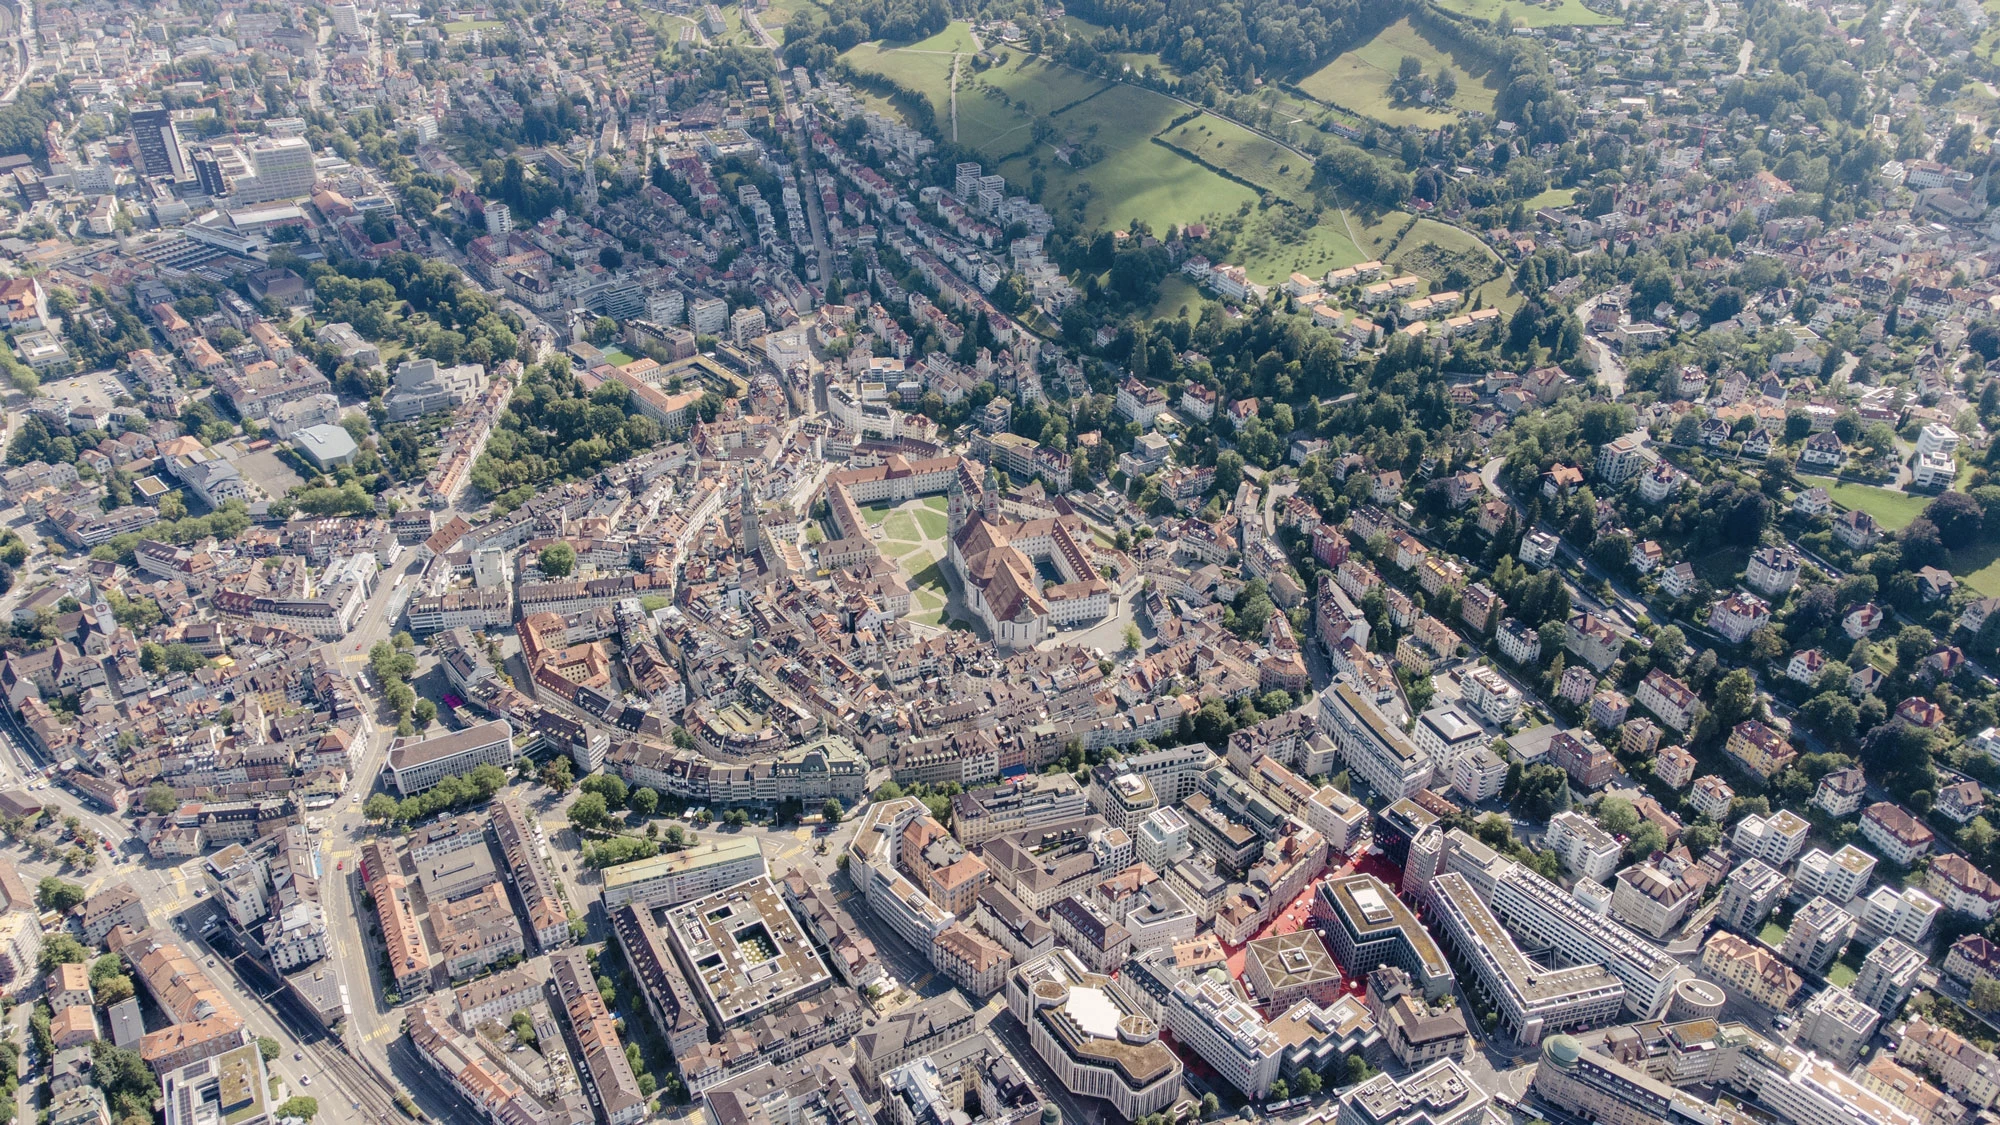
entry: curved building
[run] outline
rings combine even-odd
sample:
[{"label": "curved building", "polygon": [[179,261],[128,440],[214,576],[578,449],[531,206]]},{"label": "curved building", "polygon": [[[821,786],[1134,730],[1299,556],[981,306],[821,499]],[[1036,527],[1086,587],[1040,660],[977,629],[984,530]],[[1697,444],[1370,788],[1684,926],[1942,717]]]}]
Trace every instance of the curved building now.
[{"label": "curved building", "polygon": [[1178,1098],[1183,1066],[1170,1048],[1159,1039],[1157,1024],[1117,980],[1090,972],[1067,950],[1061,949],[1015,970],[1007,984],[1008,1007],[1028,1030],[1028,1038],[1037,1054],[1071,1093],[1105,1100],[1127,1121],[1165,1110]]}]

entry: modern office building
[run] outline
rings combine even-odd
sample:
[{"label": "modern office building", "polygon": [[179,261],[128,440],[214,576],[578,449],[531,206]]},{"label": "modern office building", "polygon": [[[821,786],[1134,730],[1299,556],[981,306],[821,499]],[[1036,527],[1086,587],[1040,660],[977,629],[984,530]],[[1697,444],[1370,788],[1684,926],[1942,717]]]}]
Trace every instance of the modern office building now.
[{"label": "modern office building", "polygon": [[953,800],[951,833],[970,849],[998,835],[1084,815],[1089,811],[1084,790],[1069,773],[1028,775],[999,785],[959,794]]},{"label": "modern office building", "polygon": [[603,899],[607,912],[631,902],[650,907],[674,905],[729,887],[767,873],[759,843],[753,838],[738,837],[703,841],[682,851],[609,867],[603,873]]},{"label": "modern office building", "polygon": [[156,106],[133,108],[129,117],[131,133],[136,152],[135,167],[146,176],[179,179],[186,176],[188,168],[175,124],[169,110]]},{"label": "modern office building", "polygon": [[313,154],[309,143],[302,137],[262,138],[250,144],[247,154],[255,174],[252,182],[238,181],[238,196],[243,204],[296,199],[311,193],[317,178]]},{"label": "modern office building", "polygon": [[1626,1007],[1639,1018],[1656,1018],[1665,1010],[1676,984],[1689,973],[1678,961],[1613,920],[1586,907],[1575,896],[1518,863],[1497,854],[1458,829],[1446,834],[1440,869],[1461,874],[1476,892],[1483,891],[1493,914],[1526,945],[1550,949],[1567,964],[1602,964],[1626,989]]},{"label": "modern office building", "polygon": [[780,1012],[832,986],[835,978],[804,935],[775,884],[762,873],[749,880],[667,909],[662,920],[681,968],[714,1028],[725,1029],[750,1023],[769,1013]]},{"label": "modern office building", "polygon": [[1722,1119],[1708,1106],[1637,1069],[1587,1049],[1573,1036],[1561,1034],[1546,1038],[1532,1084],[1533,1091],[1556,1106],[1598,1125],[1713,1125]]},{"label": "modern office building", "polygon": [[1382,965],[1393,965],[1407,971],[1430,1000],[1451,991],[1455,978],[1445,956],[1420,921],[1385,883],[1371,875],[1356,874],[1324,881],[1316,887],[1311,914],[1343,967],[1353,976],[1361,976]]},{"label": "modern office building", "polygon": [[1027,1029],[1030,1045],[1067,1090],[1075,1094],[1104,1099],[1127,1121],[1166,1109],[1180,1096],[1182,1068],[1180,1061],[1158,1035],[1158,1026],[1121,982],[1088,971],[1068,950],[1058,949],[1045,957],[1021,966],[1010,975],[1006,992],[1008,1007]]},{"label": "modern office building", "polygon": [[1320,727],[1336,745],[1341,757],[1352,772],[1362,778],[1378,796],[1390,801],[1410,796],[1430,782],[1434,764],[1428,756],[1366,697],[1348,676],[1344,675],[1320,695],[1318,714]]},{"label": "modern office building", "polygon": [[1490,1094],[1480,1088],[1456,1059],[1442,1059],[1400,1080],[1382,1072],[1340,1095],[1339,1125],[1480,1125],[1487,1120],[1493,1103]]},{"label": "modern office building", "polygon": [[1256,1010],[1229,985],[1205,976],[1188,976],[1176,981],[1166,1007],[1166,1022],[1178,1043],[1198,1054],[1225,1080],[1253,1101],[1265,1099],[1280,1074],[1283,1045]]},{"label": "modern office building", "polygon": [[401,739],[389,750],[388,765],[398,794],[410,796],[428,789],[447,776],[463,775],[482,763],[504,768],[510,766],[516,756],[511,725],[504,720],[493,720],[421,740]]},{"label": "modern office building", "polygon": [[1477,978],[1480,987],[1518,1043],[1532,1045],[1551,1032],[1600,1026],[1615,1019],[1626,1004],[1625,986],[1600,964],[1586,963],[1553,970],[1531,961],[1463,877],[1449,872],[1433,880],[1431,899],[1435,914],[1449,942]]},{"label": "modern office building", "polygon": [[1259,1003],[1274,1011],[1284,1011],[1300,1001],[1309,999],[1322,1004],[1330,1004],[1338,1000],[1344,981],[1341,970],[1319,934],[1310,928],[1287,934],[1272,935],[1246,943],[1243,979]]}]

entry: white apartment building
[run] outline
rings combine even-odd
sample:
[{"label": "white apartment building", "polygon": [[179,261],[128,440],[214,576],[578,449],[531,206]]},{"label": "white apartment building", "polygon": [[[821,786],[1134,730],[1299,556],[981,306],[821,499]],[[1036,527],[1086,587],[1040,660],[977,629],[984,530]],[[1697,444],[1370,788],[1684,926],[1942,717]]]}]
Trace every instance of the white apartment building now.
[{"label": "white apartment building", "polygon": [[1795,891],[1802,896],[1820,896],[1838,903],[1850,902],[1865,889],[1877,864],[1875,857],[1849,843],[1831,854],[1817,848],[1809,850],[1799,861],[1793,877]]},{"label": "white apartment building", "polygon": [[1781,810],[1767,817],[1756,814],[1747,815],[1738,823],[1732,838],[1733,849],[1740,855],[1758,858],[1774,867],[1783,868],[1797,856],[1805,843],[1810,827],[1808,822],[1789,810]]},{"label": "white apartment building", "polygon": [[1939,902],[1920,890],[1913,888],[1896,889],[1884,884],[1866,897],[1862,917],[1863,924],[1877,934],[1895,937],[1914,945],[1921,945],[1926,941],[1941,910]]},{"label": "white apartment building", "polygon": [[1616,871],[1622,852],[1622,844],[1588,817],[1575,811],[1565,811],[1550,819],[1543,845],[1557,855],[1568,869],[1578,876],[1600,883],[1607,882]]}]

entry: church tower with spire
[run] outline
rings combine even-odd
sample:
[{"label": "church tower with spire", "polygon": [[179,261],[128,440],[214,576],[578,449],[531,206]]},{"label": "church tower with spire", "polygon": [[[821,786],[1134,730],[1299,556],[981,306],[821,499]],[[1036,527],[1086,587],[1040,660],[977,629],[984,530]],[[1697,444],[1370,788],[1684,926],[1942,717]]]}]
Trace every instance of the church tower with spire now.
[{"label": "church tower with spire", "polygon": [[756,555],[760,549],[757,501],[752,484],[750,473],[746,469],[742,475],[740,495],[740,512],[742,548],[746,555]]}]

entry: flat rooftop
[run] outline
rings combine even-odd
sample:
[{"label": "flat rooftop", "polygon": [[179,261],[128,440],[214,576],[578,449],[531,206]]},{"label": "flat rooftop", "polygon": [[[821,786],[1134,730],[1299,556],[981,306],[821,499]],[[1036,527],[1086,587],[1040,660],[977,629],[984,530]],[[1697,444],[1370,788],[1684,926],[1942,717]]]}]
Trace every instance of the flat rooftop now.
[{"label": "flat rooftop", "polygon": [[712,865],[747,859],[761,852],[756,838],[733,837],[726,839],[707,841],[682,851],[649,858],[607,868],[603,874],[605,891],[671,876]]},{"label": "flat rooftop", "polygon": [[389,765],[392,770],[400,771],[475,750],[488,745],[512,739],[512,727],[504,721],[495,720],[476,724],[463,730],[450,732],[428,739],[396,745],[389,751]]},{"label": "flat rooftop", "polygon": [[685,964],[693,969],[690,983],[725,1026],[735,1026],[788,1006],[829,986],[833,977],[769,877],[762,875],[711,895],[658,911]]}]

